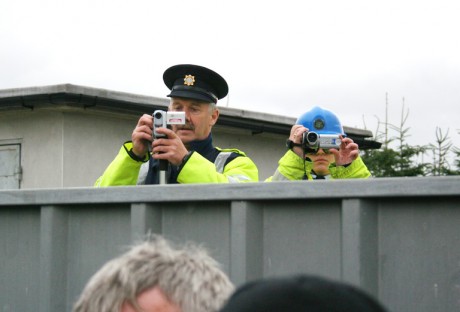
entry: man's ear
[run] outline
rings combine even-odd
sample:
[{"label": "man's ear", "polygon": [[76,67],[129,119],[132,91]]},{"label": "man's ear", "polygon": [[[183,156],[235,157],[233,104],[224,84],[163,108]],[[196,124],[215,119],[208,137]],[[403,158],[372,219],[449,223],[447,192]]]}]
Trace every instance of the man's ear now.
[{"label": "man's ear", "polygon": [[220,114],[218,109],[216,109],[218,108],[214,109],[211,116],[210,125],[213,126],[214,126],[218,119],[219,115]]}]

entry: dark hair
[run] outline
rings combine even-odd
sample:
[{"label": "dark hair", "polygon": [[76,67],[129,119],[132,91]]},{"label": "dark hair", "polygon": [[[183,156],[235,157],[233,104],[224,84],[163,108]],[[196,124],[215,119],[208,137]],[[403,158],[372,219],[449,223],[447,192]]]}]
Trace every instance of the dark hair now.
[{"label": "dark hair", "polygon": [[250,282],[238,288],[220,312],[270,312],[274,311],[305,312],[385,312],[384,307],[368,294],[354,286],[349,285],[341,282],[329,280],[321,277],[304,275],[298,275],[294,276],[264,279],[256,281]]}]

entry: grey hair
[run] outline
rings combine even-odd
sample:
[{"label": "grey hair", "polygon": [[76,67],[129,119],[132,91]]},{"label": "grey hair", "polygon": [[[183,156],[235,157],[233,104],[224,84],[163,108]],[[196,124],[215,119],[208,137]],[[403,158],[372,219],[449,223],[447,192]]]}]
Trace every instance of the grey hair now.
[{"label": "grey hair", "polygon": [[209,103],[210,113],[212,113],[215,109],[216,111],[217,107],[216,103],[212,102]]},{"label": "grey hair", "polygon": [[140,309],[135,298],[143,291],[157,286],[161,289],[168,299],[179,306],[182,312],[213,312],[218,311],[228,298],[235,288],[227,276],[221,269],[217,261],[210,257],[204,248],[190,243],[180,248],[175,249],[163,238],[159,236],[151,236],[148,240],[134,246],[126,253],[106,263],[99,271],[94,274],[85,287],[80,297],[73,307],[73,312],[111,312],[120,311],[122,304],[126,301],[132,304],[138,311]]}]

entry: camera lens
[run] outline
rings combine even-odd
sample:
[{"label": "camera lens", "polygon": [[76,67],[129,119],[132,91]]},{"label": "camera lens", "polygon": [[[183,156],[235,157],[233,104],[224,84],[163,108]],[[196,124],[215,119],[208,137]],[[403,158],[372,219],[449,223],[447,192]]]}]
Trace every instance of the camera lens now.
[{"label": "camera lens", "polygon": [[309,132],[307,135],[307,141],[311,144],[315,144],[317,141],[318,137],[317,133],[313,132]]},{"label": "camera lens", "polygon": [[156,120],[157,119],[161,119],[162,117],[162,113],[160,112],[156,112],[155,115]]}]

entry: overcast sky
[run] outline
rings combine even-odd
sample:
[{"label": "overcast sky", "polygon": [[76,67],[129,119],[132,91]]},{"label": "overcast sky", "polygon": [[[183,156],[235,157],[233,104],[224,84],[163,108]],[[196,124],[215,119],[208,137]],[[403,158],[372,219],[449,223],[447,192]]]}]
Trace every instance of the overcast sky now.
[{"label": "overcast sky", "polygon": [[410,113],[405,127],[410,127],[409,144],[434,143],[436,126],[441,127],[460,148],[460,34],[460,0],[329,0],[238,1],[234,0],[160,0],[0,0],[0,89],[28,87],[67,83],[139,94],[164,97],[168,91],[162,81],[162,73],[169,66],[181,63],[199,64],[214,69],[227,79],[231,92],[219,105],[259,112],[296,117],[316,105],[333,110],[347,126],[367,128],[375,133],[377,118],[384,120],[387,93],[389,106],[389,121],[395,124],[400,122],[403,100]]}]

